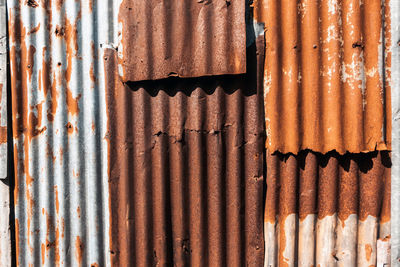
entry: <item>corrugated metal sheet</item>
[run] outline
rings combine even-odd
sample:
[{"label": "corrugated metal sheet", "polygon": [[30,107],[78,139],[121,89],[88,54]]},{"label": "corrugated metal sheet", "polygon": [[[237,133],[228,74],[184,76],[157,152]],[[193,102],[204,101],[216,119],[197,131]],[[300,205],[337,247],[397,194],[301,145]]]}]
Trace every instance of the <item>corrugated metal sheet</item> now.
[{"label": "corrugated metal sheet", "polygon": [[[110,165],[111,223],[111,258],[113,266],[259,266],[263,264],[263,175],[263,162],[264,138],[262,98],[262,72],[264,39],[258,38],[259,50],[255,50],[254,44],[248,48],[248,64],[249,74],[182,79],[178,78],[123,84],[117,76],[116,55],[110,50],[105,59],[107,78],[107,102],[109,115]],[[255,57],[260,57],[257,72]]]},{"label": "corrugated metal sheet", "polygon": [[392,220],[391,229],[392,235],[391,246],[392,266],[397,266],[400,261],[400,183],[400,1],[391,0],[390,3],[390,15],[389,13],[391,24],[391,41],[389,44],[391,47],[391,76],[390,80],[392,91],[392,121],[393,125],[392,136],[392,153],[393,157],[392,178],[392,192],[391,196],[392,210],[391,208]]},{"label": "corrugated metal sheet", "polygon": [[310,0],[295,1],[257,0],[255,4],[256,21],[265,22],[266,55],[264,85],[267,139],[266,146],[270,151],[290,152],[295,153],[305,148],[324,153],[335,150],[342,154],[346,152],[359,152],[390,149],[391,127],[390,89],[385,82],[391,71],[387,67],[387,46],[390,42],[390,21],[385,14],[389,14],[388,1],[354,0],[345,1],[335,0],[318,1]]},{"label": "corrugated metal sheet", "polygon": [[24,266],[105,266],[109,264],[108,220],[107,143],[104,139],[106,131],[106,114],[104,90],[104,74],[102,65],[98,64],[102,58],[101,46],[113,41],[114,31],[113,23],[116,11],[112,2],[84,0],[80,1],[32,0],[26,1],[8,0],[10,61],[11,73],[13,136],[15,175],[15,189],[14,193],[17,266]]},{"label": "corrugated metal sheet", "polygon": [[342,156],[335,152],[325,154],[303,151],[297,155],[289,154],[267,154],[267,189],[265,211],[265,239],[266,245],[265,266],[376,266],[377,262],[388,264],[390,257],[387,250],[390,238],[390,173],[391,161],[389,151],[373,152],[365,154],[346,154]]},{"label": "corrugated metal sheet", "polygon": [[193,1],[189,0],[145,1],[125,0],[120,4],[119,17],[119,43],[118,47],[119,63],[119,70],[123,81],[133,81],[159,79],[171,76],[194,77],[209,75],[246,73],[246,38],[245,15],[245,0],[220,0],[216,1],[206,0]]}]

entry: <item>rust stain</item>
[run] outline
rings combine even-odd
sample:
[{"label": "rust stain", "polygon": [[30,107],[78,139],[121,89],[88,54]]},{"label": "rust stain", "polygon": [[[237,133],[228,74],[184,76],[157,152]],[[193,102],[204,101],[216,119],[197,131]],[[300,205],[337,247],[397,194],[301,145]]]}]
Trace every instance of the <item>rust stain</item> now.
[{"label": "rust stain", "polygon": [[60,232],[58,224],[57,224],[56,228],[55,237],[54,245],[55,249],[55,262],[56,266],[60,266],[60,250],[59,245],[60,239],[59,241],[60,235],[59,231]]},{"label": "rust stain", "polygon": [[41,251],[42,265],[46,264],[45,263],[46,249],[46,248],[44,243],[42,243],[41,246]]},{"label": "rust stain", "polygon": [[79,206],[77,208],[77,213],[79,219],[81,216],[81,210]]},{"label": "rust stain", "polygon": [[372,246],[370,244],[366,244],[365,246],[365,250],[366,258],[368,262],[370,261],[372,252],[373,250],[372,251]]},{"label": "rust stain", "polygon": [[94,63],[92,63],[90,69],[90,78],[94,83],[96,81],[96,77],[94,73]]},{"label": "rust stain", "polygon": [[34,55],[36,51],[36,48],[32,45],[30,45],[28,52],[28,58],[26,67],[28,72],[29,82],[31,82],[31,80],[34,64]]},{"label": "rust stain", "polygon": [[60,11],[64,3],[64,0],[57,0],[55,1],[56,3],[56,7],[58,11]]},{"label": "rust stain", "polygon": [[72,72],[72,58],[76,56],[78,51],[77,29],[75,24],[72,24],[66,17],[65,19],[65,32],[64,36],[66,45],[67,67],[65,74],[65,77],[67,81],[68,84],[70,80]]},{"label": "rust stain", "polygon": [[55,197],[56,213],[59,214],[59,201],[58,194],[58,190],[57,186],[54,186]]},{"label": "rust stain", "polygon": [[17,219],[15,219],[15,238],[16,254],[16,265],[19,266],[19,254],[20,256],[19,251],[19,220]]},{"label": "rust stain", "polygon": [[79,99],[81,98],[81,94],[78,94],[78,96],[74,98],[72,95],[72,93],[70,90],[66,90],[66,97],[68,112],[72,115],[77,115],[79,112]]},{"label": "rust stain", "polygon": [[0,126],[0,144],[8,143],[7,142],[7,127],[5,126]]},{"label": "rust stain", "polygon": [[[75,115],[79,113],[79,101],[81,94],[75,97],[73,97],[72,93],[69,87],[69,83],[71,78],[72,72],[72,58],[77,56],[78,50],[78,41],[77,36],[78,32],[76,26],[76,22],[72,24],[66,17],[65,20],[65,34],[64,36],[66,44],[67,67],[65,71],[65,78],[67,83],[66,96],[66,102],[68,111],[71,115]],[[79,15],[77,19],[79,19]]]},{"label": "rust stain", "polygon": [[41,72],[39,73],[40,79],[40,84],[41,84],[40,88],[43,88],[43,92],[46,99],[48,96],[49,91],[50,93],[50,100],[48,103],[47,118],[49,122],[54,122],[54,117],[56,113],[58,105],[58,99],[57,82],[56,75],[57,74],[53,73],[53,77],[51,77],[51,68],[52,60],[50,55],[48,61],[46,61],[47,48],[43,47],[42,53],[43,59]]},{"label": "rust stain", "polygon": [[16,206],[18,204],[19,194],[19,174],[20,174],[18,166],[19,166],[18,153],[17,145],[18,144],[14,143],[14,166],[16,166],[15,171],[14,169],[15,175],[14,179],[15,179],[14,197],[14,202]]},{"label": "rust stain", "polygon": [[79,236],[76,237],[75,246],[75,253],[76,259],[79,265],[80,267],[82,263],[83,252],[84,250],[84,246]]},{"label": "rust stain", "polygon": [[40,22],[37,26],[32,28],[27,34],[28,35],[35,33],[39,31],[41,23],[40,25]]}]

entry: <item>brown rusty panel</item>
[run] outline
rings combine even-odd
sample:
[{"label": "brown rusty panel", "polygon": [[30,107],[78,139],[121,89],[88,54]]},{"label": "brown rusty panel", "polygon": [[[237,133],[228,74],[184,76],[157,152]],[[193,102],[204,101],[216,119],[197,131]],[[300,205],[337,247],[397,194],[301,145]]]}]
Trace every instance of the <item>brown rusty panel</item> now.
[{"label": "brown rusty panel", "polygon": [[334,266],[376,266],[378,243],[378,239],[390,239],[390,176],[391,160],[389,151],[373,152],[362,154],[350,154],[340,155],[336,152],[322,154],[309,151],[301,151],[298,155],[275,153],[267,153],[266,159],[267,171],[266,181],[267,186],[265,212],[266,266],[297,266]]},{"label": "brown rusty panel", "polygon": [[[192,78],[170,78],[162,80],[138,82],[124,85],[117,76],[116,54],[109,50],[105,57],[106,89],[109,123],[110,164],[111,260],[114,266],[261,266],[263,262],[263,209],[263,165],[264,135],[263,102],[261,89],[256,80],[262,79],[262,69],[263,61],[259,61],[258,71],[255,63],[256,53],[254,44],[248,49],[250,74]],[[263,48],[257,54],[263,59]],[[264,47],[262,37],[257,43]]]},{"label": "brown rusty panel", "polygon": [[119,73],[124,82],[129,81],[152,80],[173,76],[188,77],[194,77],[225,74],[240,74],[246,72],[246,44],[245,21],[245,0],[216,0],[186,1],[176,0],[159,1],[153,0],[145,1],[125,0],[120,4],[119,15],[119,34],[118,55]]},{"label": "brown rusty panel", "polygon": [[265,23],[266,50],[265,55],[264,85],[267,140],[266,147],[271,151],[279,151],[283,153],[297,153],[301,150],[308,149],[323,153],[334,150],[342,154],[348,152],[357,153],[391,149],[390,54],[390,20],[388,2],[376,1],[341,0],[323,1],[308,0],[294,1],[256,0],[254,4],[256,21]]}]

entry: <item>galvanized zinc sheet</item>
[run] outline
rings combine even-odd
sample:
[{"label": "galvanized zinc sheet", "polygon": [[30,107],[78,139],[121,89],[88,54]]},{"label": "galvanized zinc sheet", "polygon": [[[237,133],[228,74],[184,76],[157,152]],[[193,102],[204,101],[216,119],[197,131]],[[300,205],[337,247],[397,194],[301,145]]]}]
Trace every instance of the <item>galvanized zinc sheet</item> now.
[{"label": "galvanized zinc sheet", "polygon": [[264,84],[267,141],[265,146],[271,151],[279,151],[283,153],[298,153],[302,148],[324,153],[335,150],[342,154],[346,152],[358,152],[390,149],[391,129],[390,87],[385,82],[390,73],[387,50],[390,39],[390,19],[384,14],[389,14],[389,2],[377,0],[324,0],[320,1],[310,0],[293,1],[259,0],[254,3],[256,20],[265,23],[266,52]]},{"label": "galvanized zinc sheet", "polygon": [[391,179],[390,174],[391,160],[389,151],[375,152],[364,154],[346,154],[342,156],[335,152],[324,154],[307,151],[301,151],[298,155],[277,153],[273,154],[267,153],[267,188],[265,210],[265,266],[385,266],[390,263],[389,249],[390,245],[390,183]]},{"label": "galvanized zinc sheet", "polygon": [[13,136],[15,174],[15,189],[14,193],[17,266],[105,266],[109,264],[108,220],[107,143],[104,139],[106,131],[106,117],[103,68],[99,63],[102,58],[101,45],[110,45],[114,38],[113,23],[116,11],[112,2],[83,0],[79,1],[34,0],[26,1],[7,0],[8,12],[12,102]]},{"label": "galvanized zinc sheet", "polygon": [[119,10],[119,31],[118,60],[120,74],[124,82],[129,81],[150,80],[164,78],[171,76],[190,77],[195,77],[207,75],[246,73],[246,45],[245,0],[202,0],[198,1],[186,0],[147,1],[123,0]]},{"label": "galvanized zinc sheet", "polygon": [[391,248],[392,254],[392,266],[397,266],[400,261],[400,184],[400,1],[391,0],[390,3],[390,13],[389,13],[391,24],[391,42],[389,43],[391,50],[391,76],[390,80],[392,91],[392,121],[393,125],[392,138],[392,153],[393,157],[392,178],[392,207],[391,211],[392,217],[392,222],[391,226],[392,236]]},{"label": "galvanized zinc sheet", "polygon": [[[116,56],[111,49],[104,59],[107,77],[107,103],[109,115],[110,170],[111,222],[111,260],[114,266],[261,266],[263,262],[263,162],[264,138],[262,98],[262,72],[264,39],[259,37],[257,52],[253,43],[248,50],[248,74],[184,79],[178,78],[123,84],[117,76]],[[257,68],[256,55],[259,59]]]}]

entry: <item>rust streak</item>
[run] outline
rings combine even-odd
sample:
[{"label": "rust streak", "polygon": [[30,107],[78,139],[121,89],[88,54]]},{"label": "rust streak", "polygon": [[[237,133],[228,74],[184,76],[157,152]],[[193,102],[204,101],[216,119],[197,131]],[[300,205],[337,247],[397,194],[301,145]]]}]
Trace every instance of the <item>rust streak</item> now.
[{"label": "rust streak", "polygon": [[83,252],[84,250],[84,246],[79,236],[76,237],[75,246],[75,253],[76,259],[79,265],[80,267],[82,263]]}]

